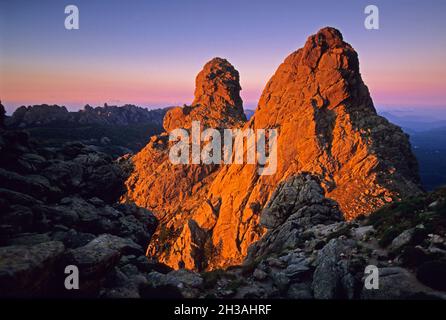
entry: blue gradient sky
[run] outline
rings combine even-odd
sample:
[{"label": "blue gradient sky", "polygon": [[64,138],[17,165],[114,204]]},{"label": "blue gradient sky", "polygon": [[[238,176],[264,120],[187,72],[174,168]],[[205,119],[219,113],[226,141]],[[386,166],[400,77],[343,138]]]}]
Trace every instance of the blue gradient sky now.
[{"label": "blue gradient sky", "polygon": [[[192,102],[195,76],[205,62],[215,56],[225,57],[240,71],[245,107],[254,107],[267,81],[287,55],[303,45],[307,37],[326,25],[340,29],[346,41],[352,44],[359,54],[363,77],[370,89],[376,105],[383,107],[441,107],[446,105],[446,16],[446,1],[438,0],[422,1],[410,0],[374,1],[348,0],[330,1],[261,1],[236,0],[214,1],[156,0],[103,1],[99,0],[47,1],[0,0],[0,98],[10,111],[21,104],[57,103],[75,109],[88,103],[93,105],[133,103],[148,107],[154,107],[187,103]],[[364,29],[364,9],[367,4],[379,5],[381,30],[371,31]],[[76,4],[80,11],[80,30],[68,31],[64,29],[64,7],[69,4]]]}]

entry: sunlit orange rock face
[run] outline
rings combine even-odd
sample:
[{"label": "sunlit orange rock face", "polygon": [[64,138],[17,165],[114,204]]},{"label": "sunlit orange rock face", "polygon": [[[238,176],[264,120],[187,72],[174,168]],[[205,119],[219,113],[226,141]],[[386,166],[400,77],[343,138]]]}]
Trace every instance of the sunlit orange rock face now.
[{"label": "sunlit orange rock face", "polygon": [[214,58],[206,64],[196,77],[196,82],[195,97],[191,106],[180,107],[176,107],[168,111],[162,124],[167,132],[177,128],[190,129],[193,120],[200,121],[204,127],[215,128],[230,128],[239,126],[245,122],[246,118],[243,111],[242,100],[240,96],[240,90],[239,73],[227,60],[219,58]]},{"label": "sunlit orange rock face", "polygon": [[[206,64],[201,72],[197,75],[196,82],[195,98],[191,106],[173,108],[167,112],[163,124],[166,132],[157,136],[153,136],[147,146],[132,158],[133,170],[126,183],[128,193],[123,197],[123,201],[132,201],[141,207],[150,208],[154,212],[161,223],[157,233],[153,239],[152,244],[148,249],[148,253],[156,255],[164,262],[177,268],[183,261],[188,268],[199,269],[203,268],[205,262],[202,251],[203,245],[195,245],[195,242],[205,243],[209,238],[207,232],[201,230],[193,219],[189,221],[197,207],[206,200],[208,189],[221,166],[215,165],[174,165],[169,160],[169,132],[177,128],[191,129],[192,121],[200,121],[202,129],[207,128],[217,128],[221,129],[242,127],[246,121],[240,95],[240,86],[239,73],[226,59],[214,58]],[[177,241],[182,255],[174,252],[173,244]],[[183,233],[181,237],[177,240],[179,233]]]},{"label": "sunlit orange rock face", "polygon": [[[209,269],[240,263],[246,255],[248,246],[260,238],[264,232],[259,223],[259,214],[278,184],[291,176],[304,172],[319,176],[327,197],[337,200],[347,220],[370,212],[393,200],[420,193],[417,163],[411,152],[407,136],[399,128],[376,114],[368,89],[361,79],[357,54],[336,29],[326,27],[308,38],[305,46],[289,55],[266,85],[253,118],[244,124],[244,128],[262,129],[275,128],[279,130],[277,173],[259,177],[256,164],[236,164],[215,166],[187,165],[172,165],[167,158],[168,150],[167,133],[154,138],[142,151],[133,158],[134,170],[127,182],[127,199],[154,211],[160,220],[161,226],[148,252],[174,268]],[[191,120],[207,120],[206,124],[221,127],[226,123],[231,127],[243,124],[238,74],[226,60],[213,59],[197,77],[196,97],[191,110],[174,109],[166,115],[164,124],[167,132],[179,125],[190,126]],[[230,73],[220,71],[209,77],[215,65],[222,70],[230,69]],[[232,106],[230,112],[214,113],[215,110],[224,110],[223,106]]]}]

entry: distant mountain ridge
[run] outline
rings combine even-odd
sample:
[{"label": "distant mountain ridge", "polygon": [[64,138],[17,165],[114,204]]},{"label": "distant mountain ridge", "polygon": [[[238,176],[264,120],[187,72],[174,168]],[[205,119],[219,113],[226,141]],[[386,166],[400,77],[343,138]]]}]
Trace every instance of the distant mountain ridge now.
[{"label": "distant mountain ridge", "polygon": [[410,137],[411,146],[419,164],[419,168],[423,186],[428,191],[436,190],[436,188],[444,186],[446,182],[446,141],[444,137],[446,134],[446,124],[445,115],[441,109],[435,110],[423,109],[414,111],[412,110],[391,110],[381,111],[380,115],[385,117],[402,128]]},{"label": "distant mountain ridge", "polygon": [[444,138],[446,134],[446,123],[445,126],[420,132],[414,132],[410,133],[410,139],[415,153],[420,165],[420,173],[424,188],[429,191],[434,190],[439,187],[445,186],[446,182],[446,142]]},{"label": "distant mountain ridge", "polygon": [[133,105],[115,106],[110,106],[106,104],[102,107],[92,107],[87,105],[81,110],[72,113],[64,106],[44,104],[18,108],[11,116],[5,119],[5,126],[10,129],[25,129],[33,138],[38,140],[47,147],[56,148],[62,147],[64,144],[76,141],[90,146],[113,157],[118,157],[128,153],[133,153],[138,151],[146,144],[152,135],[160,133],[162,129],[162,122],[165,114],[170,108],[150,110]]},{"label": "distant mountain ridge", "polygon": [[102,107],[94,107],[87,105],[79,111],[71,112],[64,106],[42,104],[27,107],[23,106],[18,108],[6,121],[6,126],[11,127],[25,128],[29,127],[44,126],[63,123],[80,125],[92,124],[115,125],[122,125],[139,124],[149,122],[161,126],[166,109],[158,109],[150,110],[133,105],[115,106],[110,106],[106,104]]},{"label": "distant mountain ridge", "polygon": [[391,111],[383,111],[378,113],[385,118],[401,127],[408,133],[421,132],[439,128],[446,127],[446,120],[444,119],[436,118],[432,116],[423,116],[417,113],[401,115],[395,112]]}]

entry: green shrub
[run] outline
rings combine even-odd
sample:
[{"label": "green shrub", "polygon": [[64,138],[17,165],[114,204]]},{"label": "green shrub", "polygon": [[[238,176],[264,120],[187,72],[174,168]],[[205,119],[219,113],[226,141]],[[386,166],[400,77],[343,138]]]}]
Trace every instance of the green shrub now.
[{"label": "green shrub", "polygon": [[233,280],[237,279],[235,275],[222,269],[215,269],[215,270],[204,272],[201,274],[203,279],[203,284],[206,289],[209,289],[214,288],[219,280],[224,278],[226,279]]},{"label": "green shrub", "polygon": [[225,287],[225,289],[237,291],[236,290],[247,283],[246,282],[244,279],[239,278],[232,281]]},{"label": "green shrub", "polygon": [[383,231],[380,237],[379,236],[378,244],[382,247],[386,247],[402,232],[401,228],[397,228],[392,226],[387,229],[388,230]]},{"label": "green shrub", "polygon": [[349,225],[345,225],[338,230],[333,232],[327,236],[327,243],[331,240],[339,237],[344,235],[345,236],[349,237],[350,236],[350,232],[351,228]]},{"label": "green shrub", "polygon": [[219,280],[222,278],[225,272],[225,271],[221,269],[217,269],[211,271],[202,273],[203,281],[204,288],[209,289],[214,288]]}]

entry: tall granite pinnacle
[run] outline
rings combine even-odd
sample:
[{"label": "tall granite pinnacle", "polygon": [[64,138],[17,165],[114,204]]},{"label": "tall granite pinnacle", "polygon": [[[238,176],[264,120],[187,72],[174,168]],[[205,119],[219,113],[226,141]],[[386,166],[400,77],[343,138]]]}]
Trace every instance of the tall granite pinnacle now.
[{"label": "tall granite pinnacle", "polygon": [[[420,193],[417,163],[411,151],[407,136],[396,126],[377,114],[368,90],[361,77],[358,56],[352,46],[346,43],[338,30],[326,27],[308,38],[304,47],[290,54],[279,67],[264,89],[254,116],[243,127],[256,129],[275,128],[279,130],[277,172],[270,176],[258,176],[256,164],[237,164],[214,166],[184,165],[171,165],[167,157],[168,151],[167,134],[152,138],[148,146],[133,158],[134,170],[127,183],[127,199],[154,211],[162,223],[148,252],[174,268],[209,269],[240,263],[246,255],[248,247],[265,233],[259,222],[260,213],[278,185],[290,177],[303,173],[310,173],[320,180],[326,196],[336,201],[346,219],[369,213],[391,201]],[[213,59],[197,77],[196,96],[192,107],[174,109],[166,115],[164,128],[168,131],[182,125],[187,128],[192,120],[212,119],[206,125],[220,127],[225,123],[227,127],[243,125],[244,119],[239,95],[238,72],[228,66],[227,60]],[[218,72],[209,71],[214,64],[221,67]]]},{"label": "tall granite pinnacle", "polygon": [[177,107],[170,110],[165,116],[163,125],[166,131],[170,131],[176,128],[190,128],[192,121],[197,120],[201,121],[203,126],[213,128],[230,128],[243,124],[246,120],[243,110],[242,101],[240,94],[241,87],[239,81],[239,73],[227,60],[217,57],[209,61],[198,74],[196,78],[195,98],[191,106]]}]

